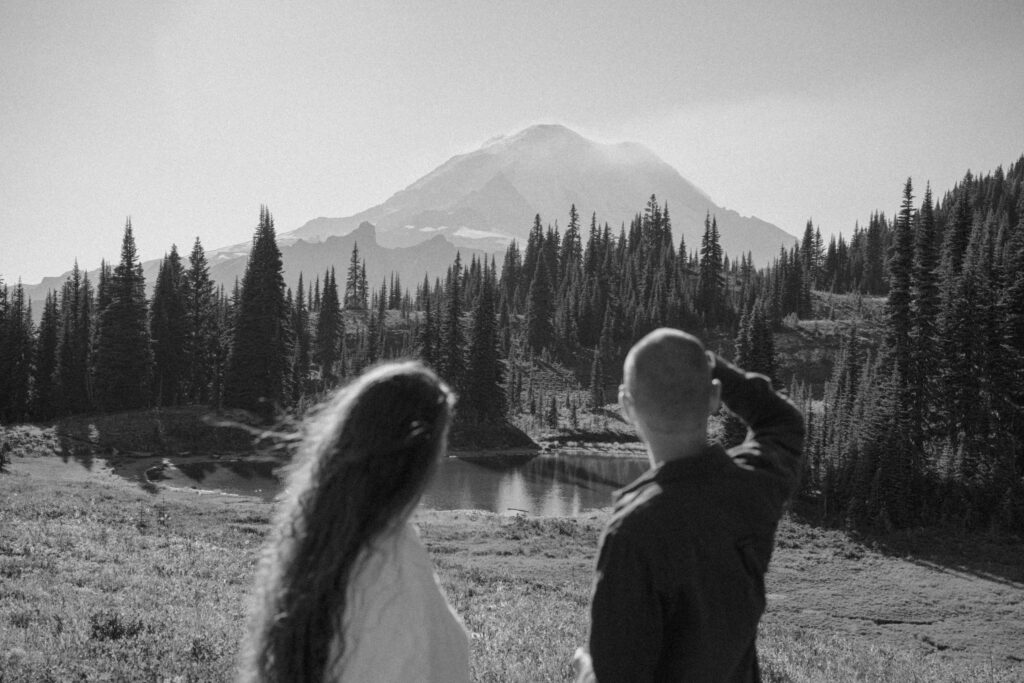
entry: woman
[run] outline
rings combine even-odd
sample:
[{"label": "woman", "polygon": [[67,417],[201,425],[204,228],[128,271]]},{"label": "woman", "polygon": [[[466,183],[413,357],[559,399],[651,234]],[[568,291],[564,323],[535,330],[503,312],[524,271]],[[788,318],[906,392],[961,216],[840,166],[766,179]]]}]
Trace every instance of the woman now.
[{"label": "woman", "polygon": [[445,451],[455,396],[437,376],[421,364],[411,362],[377,367],[358,378],[321,409],[303,442],[303,454],[281,498],[275,528],[258,573],[255,602],[243,654],[242,681],[414,681],[456,683],[469,680],[468,639],[464,627],[442,595],[425,549],[408,520]]}]

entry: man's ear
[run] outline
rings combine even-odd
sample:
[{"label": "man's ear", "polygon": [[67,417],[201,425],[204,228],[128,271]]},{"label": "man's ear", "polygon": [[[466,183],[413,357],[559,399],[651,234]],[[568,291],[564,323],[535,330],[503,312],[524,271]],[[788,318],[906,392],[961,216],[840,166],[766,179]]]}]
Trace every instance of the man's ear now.
[{"label": "man's ear", "polygon": [[711,390],[709,393],[709,415],[717,414],[721,406],[721,394],[722,386],[720,380],[714,378],[711,382]]},{"label": "man's ear", "polygon": [[626,390],[624,385],[620,385],[618,395],[619,404],[623,415],[629,423],[635,425],[632,412],[632,402],[630,396]]}]

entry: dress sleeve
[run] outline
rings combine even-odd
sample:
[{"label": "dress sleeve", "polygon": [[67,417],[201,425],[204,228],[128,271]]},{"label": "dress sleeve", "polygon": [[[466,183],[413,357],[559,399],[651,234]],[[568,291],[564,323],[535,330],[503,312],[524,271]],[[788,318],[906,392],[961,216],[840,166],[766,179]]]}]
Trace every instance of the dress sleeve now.
[{"label": "dress sleeve", "polygon": [[325,680],[347,683],[370,681],[385,683],[469,683],[469,660],[468,639],[462,626],[451,611],[438,585],[425,549],[411,528],[400,530],[388,550],[367,563],[350,585],[350,606],[356,608],[345,619],[345,650],[341,659]]}]

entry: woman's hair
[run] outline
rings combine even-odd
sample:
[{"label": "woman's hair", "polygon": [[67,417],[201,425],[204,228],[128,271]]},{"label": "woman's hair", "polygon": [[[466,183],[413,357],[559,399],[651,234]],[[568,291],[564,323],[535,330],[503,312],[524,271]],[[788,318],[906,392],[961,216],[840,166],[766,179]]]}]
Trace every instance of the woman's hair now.
[{"label": "woman's hair", "polygon": [[454,395],[433,372],[417,362],[381,365],[365,373],[323,405],[308,425],[298,461],[280,498],[273,531],[260,565],[248,634],[242,650],[241,679],[248,681],[322,681],[335,638],[338,656],[344,643],[342,628],[348,583],[361,550],[375,538],[403,520],[419,498],[435,468],[453,412]]}]

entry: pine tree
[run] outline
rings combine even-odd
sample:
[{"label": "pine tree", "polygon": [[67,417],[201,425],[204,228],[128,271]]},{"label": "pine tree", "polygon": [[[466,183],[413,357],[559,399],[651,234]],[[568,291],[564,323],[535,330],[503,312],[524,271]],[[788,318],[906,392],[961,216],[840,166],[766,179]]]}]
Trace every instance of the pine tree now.
[{"label": "pine tree", "polygon": [[233,340],[225,374],[224,401],[225,406],[244,408],[269,419],[274,415],[277,406],[290,396],[290,375],[288,362],[292,348],[292,337],[286,304],[281,255],[277,245],[273,219],[265,205],[261,211],[241,289],[241,295],[234,323]]},{"label": "pine tree", "polygon": [[[34,332],[30,305],[26,300],[23,286],[19,280],[7,302],[0,300],[0,306],[5,307],[0,323],[4,328],[0,335],[0,422],[21,422],[27,420],[29,416],[33,356],[34,352]],[[3,300],[7,298],[6,286],[0,283],[0,287],[4,290]]]},{"label": "pine tree", "polygon": [[[87,273],[80,271],[76,260],[71,274],[66,280],[62,288],[60,298],[60,324],[57,360],[57,377],[58,395],[56,408],[58,414],[66,415],[87,412],[92,409],[92,386],[90,373],[93,362],[92,346],[93,340],[93,297]],[[108,272],[107,278],[113,277],[108,268],[101,267],[100,273]]]},{"label": "pine tree", "polygon": [[515,309],[519,311],[525,310],[529,290],[533,282],[538,263],[542,258],[542,253],[544,249],[545,241],[540,215],[537,214],[529,234],[523,257],[522,266],[518,279],[517,299]]},{"label": "pine tree", "polygon": [[292,319],[291,324],[294,334],[294,357],[292,365],[292,378],[293,400],[298,401],[306,390],[310,374],[312,346],[309,313],[302,273],[300,271],[296,292],[295,302],[292,311]]},{"label": "pine tree", "polygon": [[890,289],[887,307],[889,320],[888,325],[888,343],[894,354],[898,379],[898,386],[906,388],[912,376],[911,365],[912,354],[911,345],[911,330],[912,326],[910,289],[914,252],[914,217],[912,183],[909,177],[904,187],[902,204],[894,226],[894,240],[888,264]]},{"label": "pine tree", "polygon": [[365,310],[365,285],[363,284],[364,270],[362,269],[359,255],[358,244],[354,243],[346,277],[345,291],[343,308],[347,310]]},{"label": "pine tree", "polygon": [[58,402],[57,367],[58,355],[60,315],[56,293],[50,290],[47,294],[40,322],[35,350],[35,358],[33,378],[32,415],[34,420],[50,420],[56,415]]},{"label": "pine tree", "polygon": [[417,350],[417,355],[426,365],[433,366],[438,365],[437,354],[437,339],[436,322],[432,313],[431,300],[429,296],[424,296],[424,311],[419,323],[416,346]]},{"label": "pine tree", "polygon": [[493,275],[485,275],[482,281],[480,294],[472,318],[472,324],[467,354],[467,370],[463,393],[463,404],[470,417],[478,422],[491,423],[503,421],[506,410],[506,400],[503,388],[504,370],[498,351],[498,334],[495,311]]},{"label": "pine tree", "polygon": [[457,391],[461,391],[464,385],[466,371],[465,350],[465,337],[462,329],[461,258],[458,252],[451,271],[445,298],[445,309],[440,332],[440,344],[437,350],[438,369],[442,377]]},{"label": "pine tree", "polygon": [[720,321],[723,311],[724,298],[723,294],[724,282],[722,256],[717,225],[717,221],[708,214],[705,221],[705,229],[701,246],[696,301],[698,311],[710,325]]},{"label": "pine tree", "polygon": [[529,291],[525,320],[527,343],[529,349],[535,353],[540,353],[543,349],[551,347],[554,342],[553,307],[553,296],[546,262],[543,258],[538,260],[537,267]]},{"label": "pine tree", "polygon": [[941,360],[938,350],[937,325],[941,301],[938,280],[938,255],[936,247],[936,228],[930,187],[927,186],[920,211],[915,239],[912,278],[912,316],[911,345],[914,350],[912,373],[909,384],[918,391],[918,400],[913,402],[914,424],[920,428],[927,413],[935,403],[935,384],[928,379],[933,370],[940,366]]},{"label": "pine tree", "polygon": [[386,332],[385,317],[387,292],[386,281],[382,286],[380,292],[374,296],[376,311],[370,314],[368,324],[366,361],[368,365],[374,363],[384,355],[384,341]]},{"label": "pine tree", "polygon": [[884,275],[885,270],[884,243],[886,229],[886,222],[884,216],[880,214],[875,214],[871,218],[865,235],[861,291],[866,294],[886,294]]},{"label": "pine tree", "polygon": [[965,188],[957,197],[944,237],[942,258],[943,278],[947,286],[951,286],[956,277],[961,273],[963,258],[966,253],[972,229],[971,209],[968,194]]},{"label": "pine tree", "polygon": [[208,263],[199,238],[197,236],[189,257],[189,265],[184,278],[186,334],[184,349],[186,369],[185,374],[186,397],[193,403],[207,404],[211,401],[215,362],[214,355],[221,331],[218,322],[215,287],[210,277]]},{"label": "pine tree", "polygon": [[325,274],[316,326],[316,331],[314,343],[313,360],[319,365],[321,377],[325,387],[333,386],[338,379],[337,365],[342,359],[343,340],[345,332],[334,268]]},{"label": "pine tree", "polygon": [[151,351],[144,277],[138,257],[130,219],[126,223],[122,245],[120,262],[107,281],[105,298],[109,296],[109,303],[100,311],[95,357],[94,378],[96,405],[107,412],[144,408],[150,404],[150,382],[153,360]]},{"label": "pine tree", "polygon": [[172,245],[171,252],[161,263],[150,309],[150,334],[153,345],[154,374],[153,379],[154,399],[156,406],[173,406],[182,403],[187,372],[186,344],[189,336],[188,332],[186,278],[176,246]]}]

